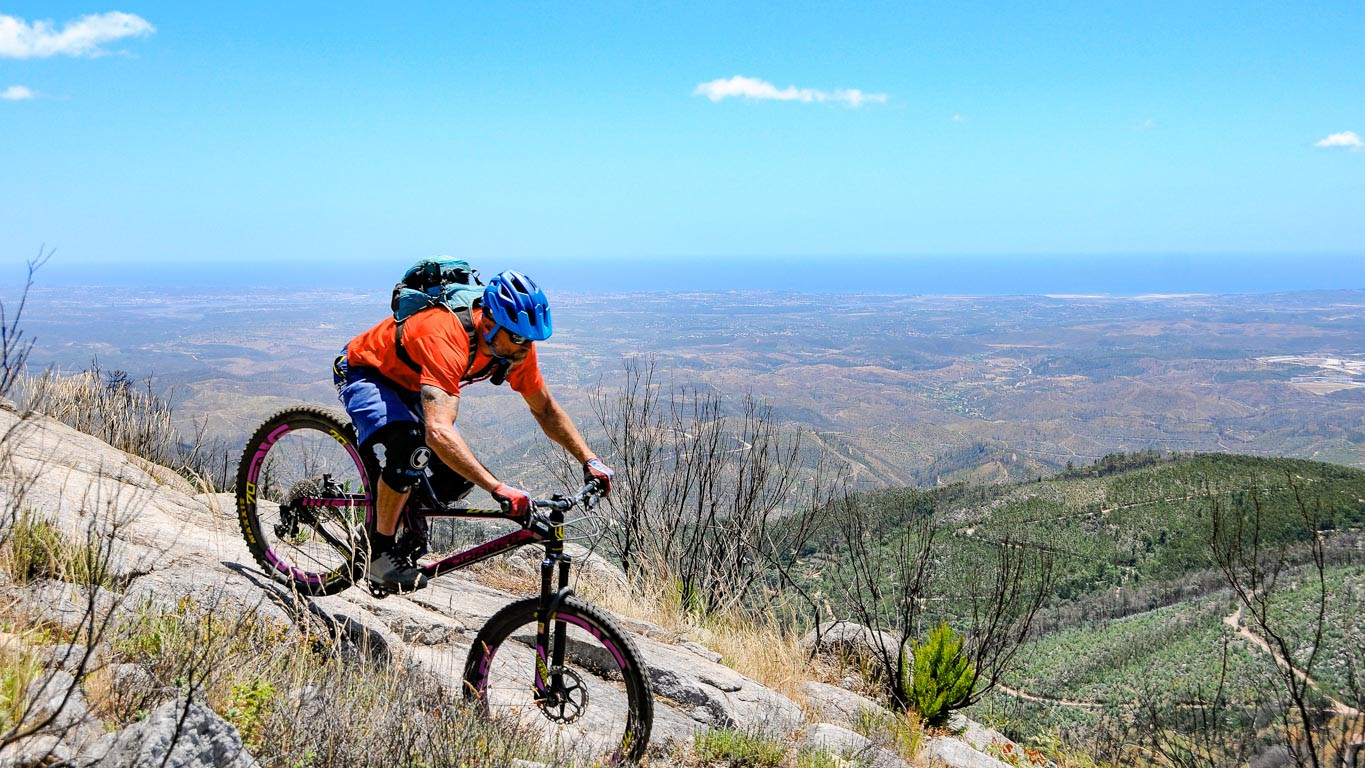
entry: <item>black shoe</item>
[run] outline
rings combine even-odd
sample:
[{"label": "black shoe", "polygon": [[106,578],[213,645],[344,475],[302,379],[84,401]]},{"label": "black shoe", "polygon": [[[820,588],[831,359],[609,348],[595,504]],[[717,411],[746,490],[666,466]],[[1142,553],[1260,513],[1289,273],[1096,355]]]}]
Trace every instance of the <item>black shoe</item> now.
[{"label": "black shoe", "polygon": [[374,555],[368,564],[367,575],[370,582],[398,592],[409,592],[425,587],[428,582],[427,577],[417,569],[412,560],[401,553],[392,550]]}]

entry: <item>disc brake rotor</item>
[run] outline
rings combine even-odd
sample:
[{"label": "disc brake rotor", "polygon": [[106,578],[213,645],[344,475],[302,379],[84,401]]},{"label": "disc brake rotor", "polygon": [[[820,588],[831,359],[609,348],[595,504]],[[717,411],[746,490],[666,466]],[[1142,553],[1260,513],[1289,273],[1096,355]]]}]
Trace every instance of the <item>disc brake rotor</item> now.
[{"label": "disc brake rotor", "polygon": [[563,682],[556,686],[552,685],[540,705],[542,712],[547,719],[560,724],[574,723],[582,716],[588,706],[589,694],[581,676],[574,670],[562,667],[551,668],[551,679],[558,678]]}]

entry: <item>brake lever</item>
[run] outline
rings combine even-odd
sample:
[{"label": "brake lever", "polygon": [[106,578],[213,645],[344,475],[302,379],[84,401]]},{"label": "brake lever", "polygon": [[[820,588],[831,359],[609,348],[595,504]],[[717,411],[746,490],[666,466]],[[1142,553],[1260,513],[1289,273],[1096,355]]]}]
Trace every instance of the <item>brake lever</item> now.
[{"label": "brake lever", "polygon": [[601,499],[603,492],[601,480],[594,479],[582,487],[575,496],[575,502],[586,510],[593,509]]}]

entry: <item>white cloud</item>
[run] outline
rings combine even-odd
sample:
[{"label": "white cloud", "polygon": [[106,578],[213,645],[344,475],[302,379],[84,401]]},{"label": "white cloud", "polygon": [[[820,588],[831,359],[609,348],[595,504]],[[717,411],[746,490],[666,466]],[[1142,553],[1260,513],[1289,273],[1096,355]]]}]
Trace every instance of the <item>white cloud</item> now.
[{"label": "white cloud", "polygon": [[859,89],[838,89],[831,92],[792,86],[780,89],[766,81],[737,75],[728,79],[719,79],[699,84],[694,90],[694,95],[703,95],[715,103],[729,97],[741,97],[751,99],[807,102],[842,102],[856,108],[866,103],[886,103],[888,96],[884,93],[867,93]]},{"label": "white cloud", "polygon": [[58,55],[77,56],[97,56],[105,54],[100,45],[127,37],[144,37],[156,31],[153,25],[137,15],[119,12],[87,15],[66,23],[58,30],[51,20],[34,21],[31,25],[15,16],[0,15],[0,58],[45,58]]},{"label": "white cloud", "polygon": [[1139,123],[1134,126],[1134,130],[1150,130],[1156,126],[1155,120],[1148,118]]},{"label": "white cloud", "polygon": [[1332,134],[1314,144],[1314,146],[1325,148],[1344,148],[1353,151],[1359,151],[1365,148],[1365,141],[1362,141],[1361,137],[1353,131],[1345,131],[1338,133]]},{"label": "white cloud", "polygon": [[953,122],[957,122],[959,123],[968,121],[968,117],[964,115],[960,114],[954,114],[951,119]]},{"label": "white cloud", "polygon": [[8,100],[12,101],[25,100],[34,98],[35,94],[31,89],[21,85],[12,85],[0,93],[0,100]]}]

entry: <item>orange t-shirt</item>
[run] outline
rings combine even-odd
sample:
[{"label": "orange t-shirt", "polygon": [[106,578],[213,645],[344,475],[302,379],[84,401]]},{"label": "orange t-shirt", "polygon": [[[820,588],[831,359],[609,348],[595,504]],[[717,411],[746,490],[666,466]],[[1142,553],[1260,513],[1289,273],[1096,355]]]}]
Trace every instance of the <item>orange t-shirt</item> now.
[{"label": "orange t-shirt", "polygon": [[[406,320],[403,332],[403,345],[411,359],[421,367],[420,375],[397,356],[394,332],[395,321],[391,316],[351,340],[346,347],[347,365],[370,367],[405,389],[416,392],[426,384],[457,396],[469,376],[483,373],[494,360],[488,355],[477,352],[470,371],[466,371],[470,339],[460,321],[452,312],[442,309],[429,309],[414,314]],[[538,366],[535,346],[533,342],[526,357],[507,372],[506,381],[514,391],[530,395],[545,386]],[[476,307],[471,312],[476,329],[483,313]]]}]

